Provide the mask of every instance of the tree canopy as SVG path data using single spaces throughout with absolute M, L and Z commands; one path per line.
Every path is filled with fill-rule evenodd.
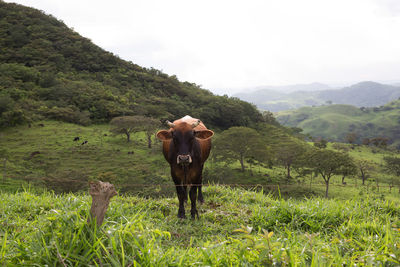
M 291 168 L 296 166 L 303 165 L 303 156 L 306 151 L 306 149 L 305 145 L 300 142 L 293 141 L 289 141 L 281 144 L 280 145 L 275 151 L 275 156 L 278 162 L 282 165 L 283 165 L 287 172 L 287 178 L 291 178 Z
M 311 169 L 315 172 L 321 175 L 326 185 L 325 197 L 328 197 L 329 184 L 330 180 L 333 175 L 347 174 L 349 169 L 354 169 L 355 167 L 352 158 L 347 154 L 326 149 L 316 149 L 309 152 L 308 156 L 308 164 Z
M 390 173 L 395 175 L 399 177 L 400 177 L 400 157 L 389 156 L 384 158 L 386 170 Z
M 245 159 L 253 158 L 259 161 L 264 161 L 268 156 L 268 150 L 266 146 L 263 142 L 261 135 L 255 130 L 250 128 L 244 127 L 232 127 L 227 130 L 223 131 L 216 139 L 213 143 L 214 150 L 214 154 L 216 158 L 221 158 L 225 161 L 240 161 L 242 173 L 245 169 Z

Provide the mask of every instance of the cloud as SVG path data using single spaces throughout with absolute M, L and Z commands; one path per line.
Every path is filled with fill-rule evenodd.
M 391 16 L 400 16 L 400 1 L 396 0 L 374 0 L 374 2 L 378 9 L 378 13 L 379 13 L 384 16 L 390 15 Z

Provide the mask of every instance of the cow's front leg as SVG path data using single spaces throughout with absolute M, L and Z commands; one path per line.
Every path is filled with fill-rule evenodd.
M 185 213 L 184 202 L 185 204 L 185 199 L 187 199 L 187 193 L 186 186 L 180 185 L 176 185 L 176 188 L 179 202 L 178 217 L 178 218 L 182 218 L 182 219 L 186 218 Z
M 199 216 L 198 212 L 196 208 L 196 204 L 197 192 L 198 186 L 191 186 L 190 193 L 189 191 L 191 203 L 191 215 L 192 219 L 195 219 L 197 214 L 197 218 L 199 218 Z
M 184 200 L 185 203 L 187 203 L 188 199 L 187 186 L 183 186 Z
M 202 178 L 203 165 L 201 166 L 200 175 L 200 182 L 198 186 L 198 202 L 199 200 L 200 204 L 203 204 L 204 202 L 204 200 L 202 192 L 202 180 L 203 176 Z
M 198 200 L 201 204 L 204 203 L 204 200 L 202 192 L 202 186 L 199 186 L 198 189 Z

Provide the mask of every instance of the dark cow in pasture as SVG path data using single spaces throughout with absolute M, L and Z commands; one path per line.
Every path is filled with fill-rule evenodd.
M 79 141 L 80 139 L 80 137 L 76 137 L 72 140 L 75 141 Z
M 170 165 L 171 175 L 176 187 L 179 203 L 178 218 L 185 218 L 185 214 L 184 203 L 187 199 L 187 188 L 190 187 L 189 195 L 191 202 L 191 216 L 194 220 L 196 216 L 199 217 L 196 207 L 196 199 L 198 195 L 198 201 L 204 202 L 201 189 L 202 181 L 202 172 L 204 164 L 210 154 L 211 146 L 211 138 L 214 133 L 210 130 L 199 120 L 188 116 L 182 118 L 172 122 L 166 121 L 170 128 L 169 130 L 161 130 L 157 133 L 157 137 L 163 141 L 163 155 Z
M 31 153 L 29 159 L 31 159 L 37 155 L 41 154 L 41 152 L 39 151 L 35 151 Z

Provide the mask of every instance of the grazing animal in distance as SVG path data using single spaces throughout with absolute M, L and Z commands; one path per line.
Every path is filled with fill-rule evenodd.
M 35 156 L 41 154 L 41 152 L 39 151 L 35 151 L 31 153 L 29 159 L 31 159 Z
M 80 145 L 84 145 L 88 143 L 88 141 L 86 140 Z
M 191 214 L 192 220 L 199 216 L 196 207 L 196 197 L 200 202 L 204 201 L 201 188 L 202 184 L 202 173 L 205 162 L 210 154 L 211 146 L 211 138 L 214 133 L 210 130 L 198 119 L 188 116 L 176 120 L 172 123 L 168 121 L 169 130 L 159 130 L 156 135 L 163 143 L 163 154 L 170 166 L 172 179 L 174 181 L 179 201 L 178 218 L 185 218 L 185 214 L 184 203 L 187 199 L 187 188 L 190 187 L 189 195 L 191 202 Z
M 75 141 L 79 141 L 80 139 L 80 137 L 76 137 L 72 140 Z

